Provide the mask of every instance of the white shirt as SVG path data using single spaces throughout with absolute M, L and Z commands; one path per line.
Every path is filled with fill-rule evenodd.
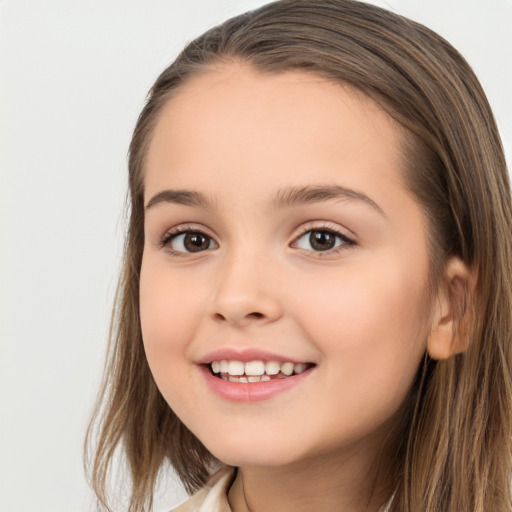
M 228 501 L 227 495 L 235 476 L 235 470 L 232 468 L 223 468 L 213 475 L 206 485 L 185 502 L 170 512 L 233 512 Z M 391 504 L 392 497 L 389 502 L 381 508 L 379 512 L 388 512 Z

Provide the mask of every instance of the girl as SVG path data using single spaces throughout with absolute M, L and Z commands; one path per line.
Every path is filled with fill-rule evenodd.
M 129 171 L 131 210 L 123 270 L 116 305 L 106 376 L 96 417 L 100 434 L 92 468 L 92 483 L 101 503 L 108 509 L 105 483 L 116 446 L 123 445 L 132 477 L 131 511 L 148 510 L 158 471 L 169 461 L 193 497 L 176 511 L 286 511 L 503 512 L 512 510 L 509 486 L 512 460 L 511 445 L 511 209 L 508 179 L 499 135 L 484 93 L 467 63 L 446 41 L 422 26 L 382 9 L 351 0 L 282 0 L 229 20 L 193 41 L 159 77 L 138 120 L 130 148 Z

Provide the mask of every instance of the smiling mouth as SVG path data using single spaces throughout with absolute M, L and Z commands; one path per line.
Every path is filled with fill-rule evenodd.
M 270 361 L 255 360 L 245 362 L 234 360 L 221 360 L 217 361 L 212 361 L 208 366 L 212 374 L 216 377 L 226 381 L 241 383 L 251 383 L 266 382 L 277 379 L 284 379 L 294 375 L 298 375 L 315 366 L 313 363 L 301 363 Z

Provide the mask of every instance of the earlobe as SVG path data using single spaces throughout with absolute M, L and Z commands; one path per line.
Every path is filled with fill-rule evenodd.
M 443 360 L 466 351 L 470 342 L 470 336 L 473 320 L 472 305 L 476 281 L 474 273 L 459 257 L 453 257 L 447 262 L 443 279 L 438 291 L 432 317 L 432 322 L 427 344 L 428 353 L 432 359 Z

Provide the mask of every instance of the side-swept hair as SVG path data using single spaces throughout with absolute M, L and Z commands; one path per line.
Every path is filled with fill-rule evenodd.
M 353 0 L 282 0 L 230 19 L 191 42 L 155 82 L 135 128 L 129 152 L 129 183 L 130 215 L 122 272 L 116 297 L 104 380 L 88 435 L 88 445 L 96 443 L 95 454 L 88 463 L 93 487 L 102 505 L 108 509 L 107 478 L 116 449 L 122 446 L 132 479 L 131 512 L 149 510 L 159 469 L 170 462 L 190 493 L 205 484 L 215 459 L 179 420 L 158 391 L 145 358 L 139 318 L 139 281 L 144 239 L 144 167 L 148 146 L 162 107 L 189 78 L 231 61 L 243 62 L 261 73 L 279 73 L 291 70 L 309 72 L 352 87 L 371 97 L 404 128 L 404 181 L 424 209 L 429 225 L 431 284 L 439 284 L 444 263 L 449 256 L 458 255 L 478 276 L 475 295 L 462 300 L 461 315 L 470 308 L 473 320 L 468 351 L 444 361 L 432 361 L 427 355 L 411 391 L 401 443 L 395 457 L 396 492 L 391 509 L 396 512 L 511 512 L 510 496 L 512 411 L 511 354 L 512 312 L 512 217 L 509 184 L 504 155 L 496 124 L 481 86 L 467 62 L 448 42 L 423 26 L 386 10 Z

